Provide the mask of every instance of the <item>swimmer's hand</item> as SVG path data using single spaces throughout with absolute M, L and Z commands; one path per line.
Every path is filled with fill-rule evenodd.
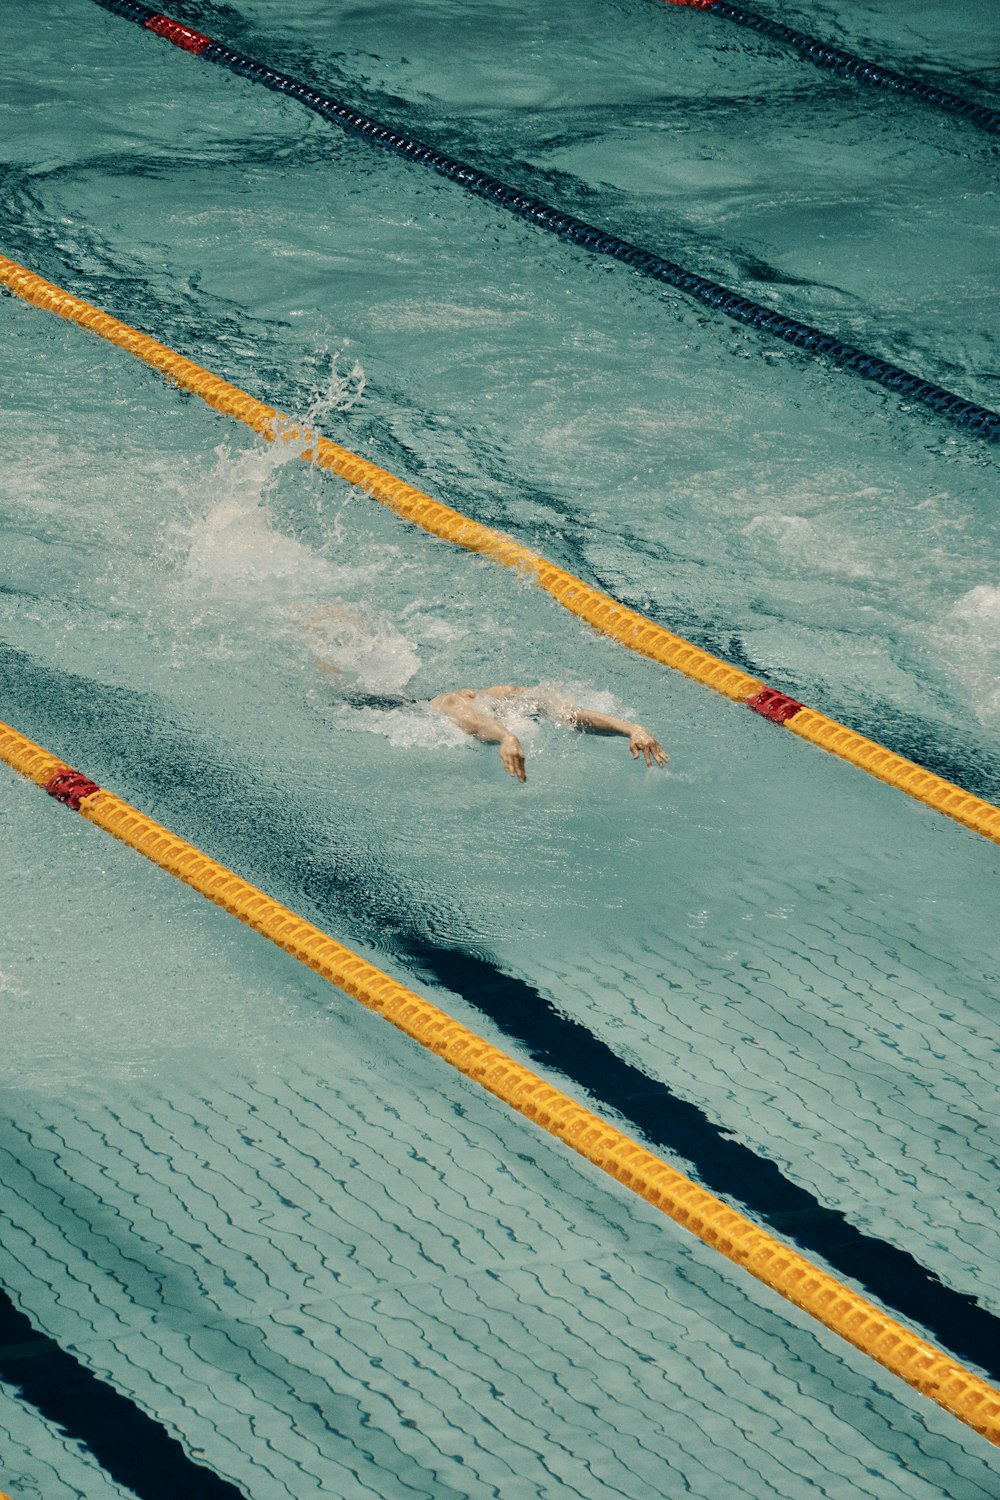
M 669 758 L 654 737 L 640 725 L 636 724 L 631 726 L 630 739 L 630 747 L 633 759 L 637 760 L 641 754 L 644 758 L 647 767 L 651 767 L 654 762 L 659 766 L 663 766 Z
M 520 742 L 513 734 L 504 733 L 499 745 L 499 752 L 504 769 L 511 775 L 523 783 L 526 781 L 525 760 L 525 755 Z
M 565 726 L 591 733 L 628 736 L 633 759 L 643 757 L 647 767 L 664 765 L 668 757 L 654 737 L 641 725 L 574 704 L 562 697 L 555 697 L 545 688 L 532 689 L 503 685 L 482 690 L 482 694 L 468 688 L 442 694 L 430 700 L 432 707 L 447 716 L 466 733 L 485 742 L 497 743 L 504 770 L 522 783 L 526 781 L 524 752 L 520 742 L 491 712 L 486 712 L 475 700 L 483 696 L 501 699 L 527 697 L 534 703 L 536 711 L 541 708 Z

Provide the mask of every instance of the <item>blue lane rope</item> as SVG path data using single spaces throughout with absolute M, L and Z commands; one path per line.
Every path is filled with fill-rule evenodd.
M 910 96 L 964 118 L 992 133 L 1000 133 L 1000 111 L 973 102 L 942 89 L 895 72 L 832 46 L 816 38 L 723 0 L 715 0 L 707 5 L 693 7 L 734 22 L 793 47 L 814 64 L 876 87 L 890 89 L 900 94 Z M 685 4 L 685 0 L 671 0 L 671 3 Z
M 481 197 L 593 253 L 616 259 L 651 279 L 664 283 L 736 322 L 759 329 L 802 350 L 823 355 L 833 363 L 926 407 L 991 441 L 1000 440 L 1000 413 L 969 401 L 940 386 L 798 320 L 789 317 L 575 217 L 334 100 L 316 90 L 195 32 L 188 33 L 199 38 L 197 55 L 296 101 L 347 131 L 423 165 Z M 94 0 L 100 7 L 144 26 L 163 14 L 131 0 Z

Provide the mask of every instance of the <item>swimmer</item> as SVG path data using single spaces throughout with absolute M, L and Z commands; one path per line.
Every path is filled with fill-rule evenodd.
M 641 725 L 577 705 L 551 688 L 498 685 L 481 690 L 462 689 L 442 694 L 430 700 L 431 707 L 448 717 L 467 734 L 487 743 L 497 743 L 503 768 L 518 781 L 526 782 L 525 754 L 521 743 L 492 710 L 492 704 L 483 700 L 509 703 L 528 713 L 545 713 L 561 725 L 588 733 L 628 736 L 633 759 L 643 758 L 647 767 L 664 765 L 669 758 L 654 737 Z
M 527 716 L 543 714 L 565 727 L 588 733 L 627 736 L 633 759 L 643 758 L 647 767 L 663 766 L 669 759 L 655 738 L 641 725 L 578 705 L 551 686 L 498 685 L 479 690 L 466 688 L 445 692 L 429 700 L 430 707 L 447 717 L 468 735 L 486 743 L 497 743 L 503 768 L 519 782 L 526 782 L 525 753 L 519 739 L 502 721 L 502 704 L 508 704 Z M 308 636 L 315 665 L 324 675 L 337 680 L 342 701 L 355 707 L 382 710 L 417 706 L 428 701 L 398 693 L 361 691 L 347 680 L 342 666 L 329 658 L 331 651 L 341 656 L 346 644 L 354 649 L 371 634 L 368 622 L 358 608 L 328 601 L 317 606 L 296 605 L 291 614 Z

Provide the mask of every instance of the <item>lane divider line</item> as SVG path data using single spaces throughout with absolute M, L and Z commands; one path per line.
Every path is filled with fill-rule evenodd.
M 527 575 L 572 614 L 629 649 L 700 682 L 730 700 L 743 703 L 805 739 L 989 839 L 1000 842 L 1000 809 L 817 711 L 808 708 L 614 600 L 507 535 L 463 515 L 356 454 L 307 429 L 296 429 L 275 409 L 225 381 L 157 341 L 0 255 L 0 283 L 23 300 L 78 324 L 135 356 L 220 412 L 241 421 L 268 440 L 296 437 L 306 444 L 301 457 L 331 471 L 428 533 Z
M 240 920 L 501 1100 L 516 1112 L 556 1138 L 716 1250 L 991 1441 L 1000 1446 L 1000 1391 L 681 1173 L 609 1123 L 259 889 L 6 724 L 0 723 L 0 760 L 79 811 L 85 817 Z
M 907 399 L 919 403 L 988 440 L 1000 440 L 1000 413 L 969 401 L 940 386 L 798 320 L 789 317 L 579 219 L 377 121 L 277 71 L 237 53 L 192 28 L 131 0 L 94 0 L 103 9 L 138 24 L 191 53 L 294 100 L 348 132 L 430 168 L 474 194 L 597 255 L 610 257 L 722 314 L 741 325 L 752 327 L 805 351 L 822 355 L 836 366 L 855 373 Z
M 912 97 L 964 118 L 992 133 L 1000 133 L 1000 112 L 916 79 L 903 75 L 844 51 L 807 34 L 788 27 L 781 23 L 723 0 L 666 0 L 671 4 L 705 12 L 729 20 L 793 47 L 816 66 L 829 69 L 846 77 Z

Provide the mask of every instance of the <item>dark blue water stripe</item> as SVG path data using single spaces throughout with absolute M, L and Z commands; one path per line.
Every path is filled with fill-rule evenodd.
M 542 228 L 555 233 L 592 253 L 613 258 L 654 280 L 664 283 L 736 322 L 757 329 L 802 350 L 824 356 L 833 363 L 926 407 L 989 440 L 1000 440 L 1000 415 L 876 356 L 872 356 L 830 334 L 747 299 L 740 294 L 575 217 L 369 117 L 291 78 L 211 40 L 199 56 L 294 100 L 347 131 L 431 169 L 469 191 Z M 122 15 L 136 11 L 145 16 L 147 8 L 112 0 L 94 0 L 98 5 Z
M 0 1379 L 18 1391 L 22 1399 L 74 1441 L 84 1445 L 113 1481 L 143 1500 L 245 1500 L 241 1490 L 191 1459 L 165 1428 L 49 1338 L 40 1334 L 0 1287 Z
M 807 1253 L 813 1253 L 905 1319 L 916 1321 L 958 1358 L 972 1361 L 1000 1380 L 1000 1320 L 970 1296 L 946 1286 L 907 1251 L 856 1227 L 841 1211 L 828 1208 L 766 1158 L 728 1134 L 705 1111 L 622 1058 L 581 1023 L 561 1013 L 542 993 L 479 955 L 439 945 L 412 930 L 399 938 L 399 961 L 467 1000 L 534 1061 L 563 1075 L 595 1101 L 637 1127 L 647 1142 L 689 1161 L 699 1182 L 752 1215 Z
M 714 4 L 704 7 L 707 12 L 724 18 L 793 47 L 817 66 L 829 69 L 843 76 L 912 97 L 964 118 L 993 133 L 1000 133 L 1000 111 L 976 103 L 916 79 L 903 75 L 832 46 L 816 38 L 723 0 L 715 0 Z

